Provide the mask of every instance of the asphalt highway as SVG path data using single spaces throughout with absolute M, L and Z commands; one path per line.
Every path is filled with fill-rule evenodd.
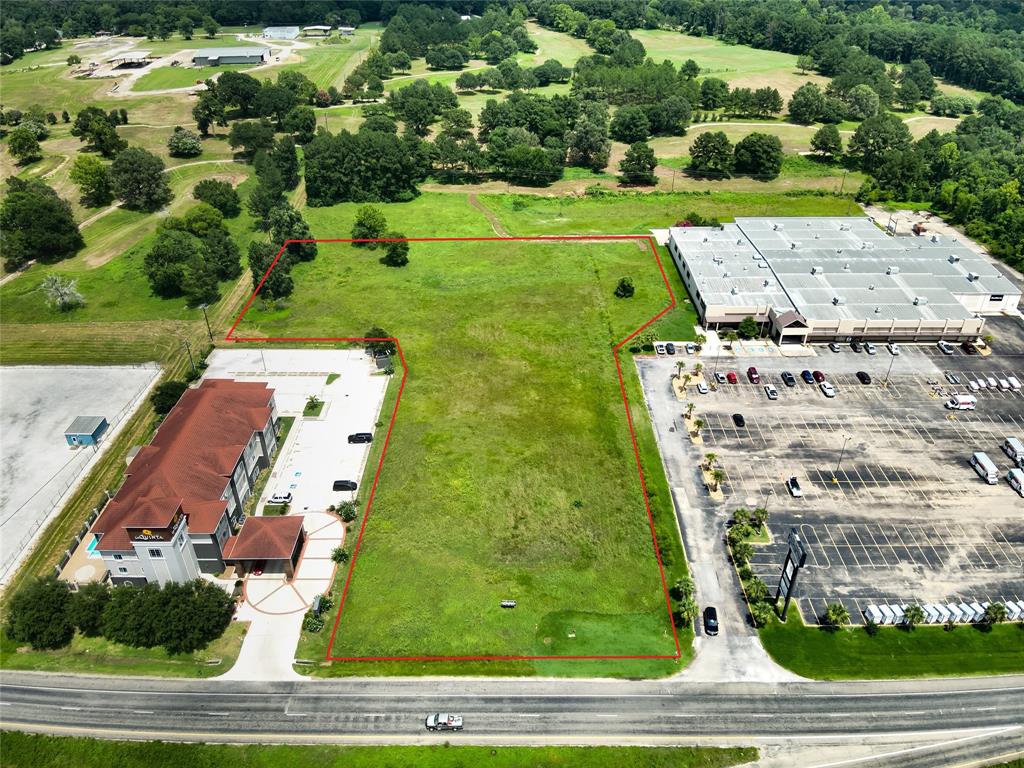
M 1024 720 L 1024 676 L 924 681 L 824 683 L 691 683 L 683 681 L 376 679 L 346 679 L 284 683 L 258 683 L 74 676 L 5 672 L 0 679 L 0 727 L 58 734 L 213 742 L 396 743 L 450 742 L 519 744 L 580 743 L 755 743 L 768 739 L 897 738 L 987 731 L 1001 735 L 1006 746 L 1021 742 Z M 466 728 L 461 733 L 427 734 L 422 723 L 426 714 L 440 710 L 463 714 Z

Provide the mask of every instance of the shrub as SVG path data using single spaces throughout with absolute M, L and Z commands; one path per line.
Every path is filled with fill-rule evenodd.
M 7 610 L 6 634 L 13 640 L 30 644 L 35 649 L 55 649 L 68 645 L 74 634 L 74 626 L 68 616 L 68 608 L 71 597 L 66 584 L 52 577 L 45 579 L 36 579 L 20 589 L 10 600 Z
M 197 157 L 202 153 L 203 149 L 201 140 L 199 136 L 193 132 L 176 127 L 168 140 L 167 145 L 170 156 L 175 157 Z
M 334 548 L 331 554 L 331 560 L 337 564 L 343 564 L 348 562 L 350 555 L 348 551 L 342 546 L 339 546 Z
M 160 383 L 150 395 L 150 400 L 157 414 L 163 415 L 169 412 L 174 406 L 188 387 L 186 382 L 178 380 L 174 380 Z
M 311 632 L 319 632 L 324 628 L 325 624 L 324 619 L 320 616 L 314 614 L 312 610 L 308 610 L 304 617 L 302 627 L 304 631 Z
M 635 292 L 635 287 L 630 277 L 622 277 L 619 280 L 614 293 L 616 297 L 623 298 L 631 298 Z

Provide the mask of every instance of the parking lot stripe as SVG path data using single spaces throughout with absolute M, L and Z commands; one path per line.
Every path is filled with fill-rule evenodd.
M 810 547 L 810 553 L 816 567 L 827 569 L 831 568 L 831 561 L 819 536 L 815 527 L 803 523 L 799 528 L 802 539 L 806 542 L 810 542 L 813 537 L 814 545 Z

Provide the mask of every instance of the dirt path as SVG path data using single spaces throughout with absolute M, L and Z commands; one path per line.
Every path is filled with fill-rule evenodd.
M 495 234 L 500 237 L 509 237 L 510 233 L 505 228 L 495 214 L 491 211 L 478 200 L 475 192 L 470 192 L 467 197 L 469 204 L 481 212 L 488 219 Z

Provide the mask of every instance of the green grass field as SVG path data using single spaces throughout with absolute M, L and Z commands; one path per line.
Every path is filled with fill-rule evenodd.
M 361 747 L 257 745 L 241 746 L 152 742 L 123 742 L 31 735 L 13 731 L 4 734 L 4 763 L 10 768 L 106 768 L 113 765 L 123 768 L 178 768 L 182 766 L 216 766 L 223 768 L 302 768 L 313 765 L 330 768 L 460 768 L 467 766 L 487 766 L 491 768 L 565 768 L 722 768 L 755 760 L 759 752 L 754 748 L 636 747 L 487 747 L 442 745 L 409 747 L 401 746 Z
M 67 647 L 53 651 L 34 651 L 27 647 L 19 649 L 18 644 L 0 633 L 0 666 L 6 670 L 20 670 L 118 675 L 179 676 L 204 678 L 222 674 L 233 666 L 238 655 L 248 623 L 233 622 L 221 637 L 214 641 L 205 649 L 192 654 L 169 655 L 161 648 L 134 648 L 109 641 L 102 637 L 90 638 L 77 634 Z
M 296 70 L 303 73 L 321 88 L 325 89 L 332 85 L 340 89 L 348 75 L 378 41 L 381 31 L 378 24 L 360 26 L 351 37 L 335 38 L 344 41 L 335 43 L 317 42 L 314 47 L 297 51 L 300 62 L 290 62 L 261 70 L 256 74 L 261 78 L 274 78 L 283 69 Z
M 816 679 L 863 679 L 1018 674 L 1024 671 L 1024 627 L 1020 623 L 997 625 L 987 632 L 971 626 L 962 626 L 949 633 L 939 626 L 918 627 L 911 631 L 893 627 L 881 627 L 875 637 L 869 636 L 862 627 L 848 628 L 833 633 L 815 626 L 805 626 L 796 611 L 792 611 L 785 625 L 775 620 L 760 630 L 760 637 L 767 651 L 777 663 L 801 675 Z
M 136 81 L 131 89 L 136 92 L 144 92 L 164 89 L 185 88 L 193 86 L 224 71 L 246 71 L 252 69 L 252 65 L 236 65 L 227 64 L 219 66 L 193 67 L 184 66 L 180 67 L 160 67 L 148 72 Z
M 610 347 L 667 305 L 667 296 L 649 250 L 627 243 L 450 243 L 412 244 L 411 265 L 397 271 L 378 265 L 376 255 L 344 245 L 324 247 L 315 262 L 295 266 L 296 292 L 287 310 L 252 310 L 239 329 L 244 335 L 357 335 L 377 323 L 402 340 L 410 374 L 333 652 L 335 656 L 673 654 L 674 648 Z M 615 300 L 611 292 L 621 275 L 632 275 L 638 292 L 630 301 Z M 515 611 L 503 611 L 497 604 L 509 596 L 520 601 Z M 585 662 L 587 672 L 606 671 L 600 662 Z M 525 673 L 543 671 L 543 664 L 525 664 Z M 612 672 L 630 673 L 621 661 Z M 627 358 L 626 377 L 636 380 Z M 652 665 L 668 672 L 674 663 Z

